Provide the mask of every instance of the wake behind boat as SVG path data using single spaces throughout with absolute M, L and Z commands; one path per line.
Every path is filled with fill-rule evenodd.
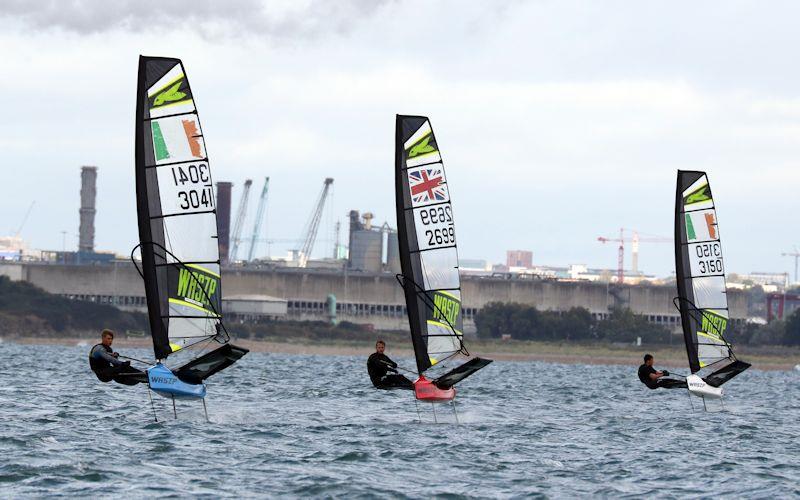
M 396 119 L 396 202 L 399 249 L 402 273 L 396 276 L 404 289 L 418 378 L 413 383 L 416 400 L 432 402 L 452 401 L 456 396 L 455 384 L 489 364 L 491 360 L 476 357 L 448 372 L 429 380 L 424 373 L 459 354 L 469 355 L 463 343 L 462 301 L 453 213 L 449 190 L 439 149 L 429 121 L 426 117 L 398 115 Z
M 724 339 L 729 323 L 729 314 L 721 243 L 715 205 L 706 173 L 697 171 L 678 171 L 675 216 L 675 249 L 678 295 L 674 301 L 680 313 L 691 374 L 685 380 L 691 394 L 703 398 L 719 398 L 723 396 L 722 385 L 752 365 L 735 358 L 731 344 Z
M 180 59 L 141 56 L 139 62 L 135 138 L 136 190 L 141 259 L 140 273 L 144 281 L 150 327 L 156 363 L 146 370 L 149 388 L 161 396 L 172 398 L 201 399 L 207 394 L 204 380 L 240 359 L 248 350 L 231 344 L 221 316 L 221 279 L 215 201 L 210 166 L 206 153 L 204 139 L 192 92 Z M 177 354 L 183 359 L 174 367 L 168 367 L 167 359 Z

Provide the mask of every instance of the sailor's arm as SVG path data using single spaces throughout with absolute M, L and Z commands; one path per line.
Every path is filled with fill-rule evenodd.
M 664 372 L 660 371 L 657 371 L 654 373 L 649 374 L 650 379 L 652 380 L 656 380 L 660 378 L 665 376 Z
M 97 359 L 98 358 L 108 362 L 115 366 L 120 366 L 124 365 L 124 363 L 112 355 L 107 352 L 101 348 L 97 347 L 92 351 L 92 356 Z

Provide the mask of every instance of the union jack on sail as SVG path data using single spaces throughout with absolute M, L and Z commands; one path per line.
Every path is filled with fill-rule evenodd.
M 446 183 L 442 166 L 440 165 L 426 166 L 408 170 L 409 187 L 413 205 L 416 206 L 423 204 L 442 202 L 448 201 L 449 199 Z

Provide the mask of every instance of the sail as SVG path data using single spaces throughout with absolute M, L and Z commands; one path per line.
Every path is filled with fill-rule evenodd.
M 687 351 L 692 374 L 704 369 L 719 371 L 736 361 L 730 345 L 725 339 L 730 320 L 726 291 L 725 270 L 716 211 L 707 175 L 703 172 L 691 171 L 678 171 L 676 202 L 675 235 L 676 273 L 678 291 L 677 305 L 680 310 Z
M 439 149 L 429 121 L 426 117 L 398 115 L 396 123 L 396 200 L 398 235 L 402 276 L 412 339 L 419 373 L 463 350 L 462 331 L 461 290 L 453 215 L 449 190 Z
M 137 207 L 142 265 L 152 338 L 156 359 L 163 359 L 173 352 L 217 335 L 221 318 L 221 284 L 215 201 L 210 167 L 206 153 L 204 139 L 192 92 L 182 63 L 179 59 L 141 56 L 139 62 L 136 119 L 135 160 Z

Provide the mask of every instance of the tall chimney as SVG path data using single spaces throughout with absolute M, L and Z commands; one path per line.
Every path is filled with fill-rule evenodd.
M 223 266 L 228 264 L 229 246 L 231 211 L 231 204 L 232 182 L 217 182 L 217 206 L 216 211 L 218 231 L 218 242 L 220 259 Z
M 96 211 L 95 207 L 96 193 L 97 166 L 82 166 L 81 171 L 81 186 L 80 195 L 81 201 L 79 235 L 79 245 L 78 250 L 82 252 L 94 252 L 94 239 L 95 233 L 94 222 Z

